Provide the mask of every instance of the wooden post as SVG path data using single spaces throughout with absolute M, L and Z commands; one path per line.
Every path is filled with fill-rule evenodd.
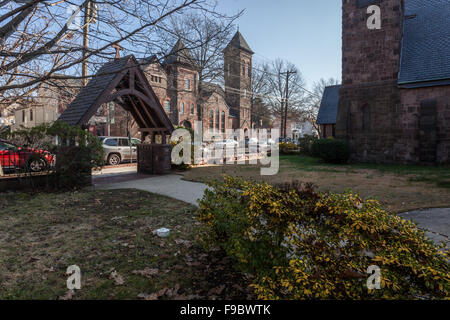
M 156 134 L 157 133 L 153 132 L 151 134 L 151 144 L 155 144 L 156 142 Z
M 163 145 L 167 144 L 166 141 L 166 133 L 164 130 L 162 133 L 162 144 L 165 144 Z

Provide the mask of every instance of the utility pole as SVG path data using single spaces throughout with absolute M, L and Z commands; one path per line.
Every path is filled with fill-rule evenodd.
M 295 71 L 288 70 L 287 72 L 281 73 L 286 75 L 286 81 L 285 85 L 286 85 L 285 91 L 284 108 L 284 117 L 283 115 L 284 121 L 282 121 L 283 125 L 283 134 L 284 138 L 287 138 L 287 120 L 288 116 L 289 100 L 289 83 L 290 75 L 298 73 Z
M 91 23 L 95 24 L 97 19 L 97 8 L 98 10 L 97 3 L 93 0 L 86 2 L 84 18 L 83 33 L 83 39 L 82 62 L 82 83 L 85 87 L 89 79 L 87 79 L 88 73 L 88 65 L 89 31 L 90 25 Z M 117 53 L 117 48 L 116 51 Z
M 83 41 L 82 62 L 82 82 L 83 86 L 87 86 L 88 66 L 88 58 L 89 36 L 89 29 L 91 18 L 91 0 L 86 3 L 84 18 L 83 33 Z

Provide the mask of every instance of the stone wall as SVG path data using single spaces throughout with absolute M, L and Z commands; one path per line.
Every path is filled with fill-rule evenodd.
M 411 163 L 428 162 L 448 163 L 450 147 L 450 86 L 409 89 L 400 89 L 397 83 L 400 61 L 403 11 L 401 0 L 384 0 L 379 3 L 382 14 L 382 30 L 369 30 L 366 25 L 367 18 L 366 7 L 357 7 L 357 0 L 343 0 L 343 56 L 342 61 L 343 75 L 336 129 L 336 138 L 347 139 L 351 147 L 353 160 L 359 161 L 393 163 Z

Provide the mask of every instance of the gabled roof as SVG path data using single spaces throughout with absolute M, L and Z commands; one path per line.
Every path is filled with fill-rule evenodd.
M 164 60 L 164 64 L 169 64 L 180 63 L 190 65 L 194 65 L 194 60 L 188 49 L 185 46 L 181 39 L 180 38 L 172 49 L 169 55 L 165 61 Z
M 167 116 L 138 63 L 133 55 L 117 59 L 104 64 L 97 73 L 81 91 L 58 119 L 72 125 L 83 125 L 89 122 L 90 118 L 94 115 L 100 106 L 109 102 L 114 101 L 131 113 L 134 118 L 141 129 L 157 128 L 172 132 L 173 128 L 170 120 Z
M 254 53 L 250 48 L 248 44 L 242 35 L 238 30 L 230 42 L 227 46 L 227 48 L 230 47 L 232 47 L 240 49 L 246 51 L 251 54 L 255 54 Z
M 98 70 L 97 75 L 92 78 L 86 86 L 82 88 L 80 92 L 68 107 L 59 118 L 58 120 L 64 121 L 71 125 L 77 125 L 89 108 L 101 95 L 105 89 L 117 75 L 118 72 L 123 71 L 128 62 L 130 55 L 122 58 L 111 61 L 105 64 Z
M 329 86 L 325 88 L 320 107 L 317 119 L 317 124 L 335 124 L 337 120 L 338 109 L 339 101 L 339 91 L 342 85 L 337 85 L 333 86 Z
M 450 4 L 449 0 L 405 0 L 405 14 L 403 28 L 403 34 L 400 69 L 398 82 L 400 86 L 411 87 L 417 87 L 435 85 L 450 84 Z

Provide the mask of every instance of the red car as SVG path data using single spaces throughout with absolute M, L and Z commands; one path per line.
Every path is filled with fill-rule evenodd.
M 29 170 L 32 172 L 40 172 L 44 170 L 54 163 L 54 156 L 49 152 L 45 150 L 36 149 L 28 148 L 22 148 L 17 146 L 12 143 L 5 140 L 0 139 L 0 163 L 3 169 L 15 169 L 19 168 Z

